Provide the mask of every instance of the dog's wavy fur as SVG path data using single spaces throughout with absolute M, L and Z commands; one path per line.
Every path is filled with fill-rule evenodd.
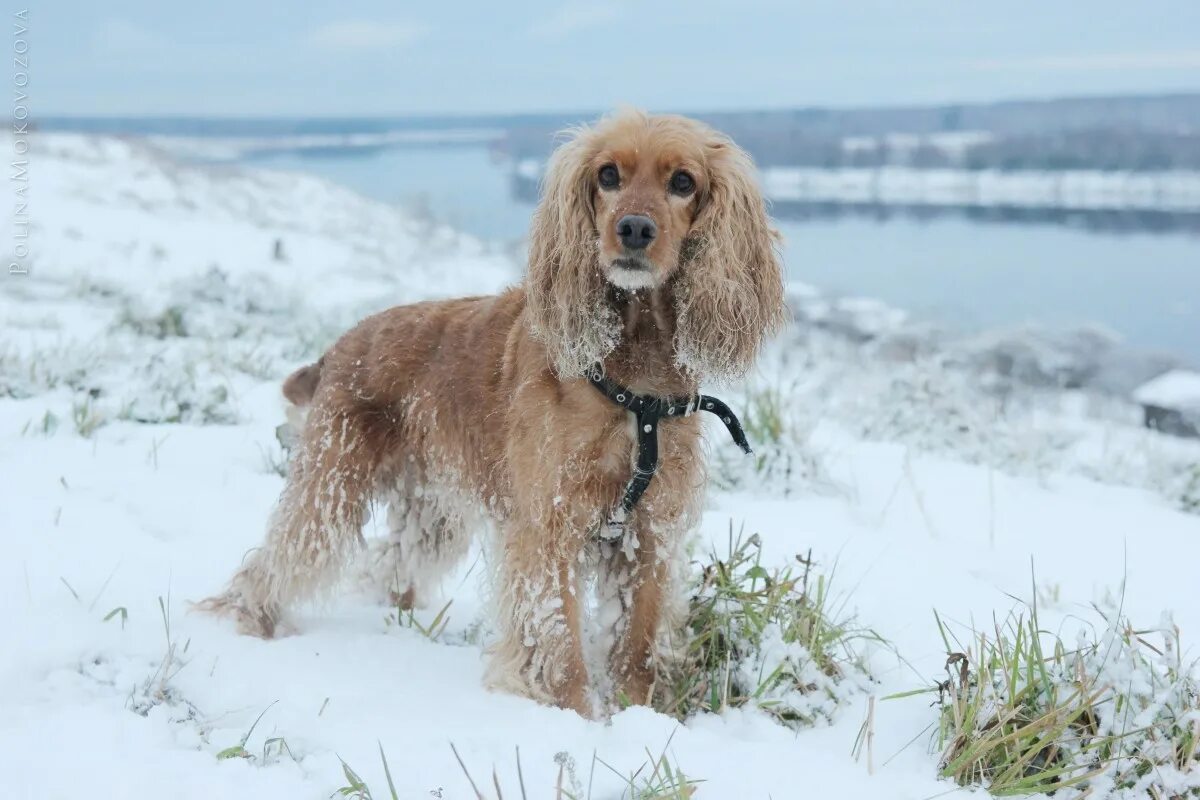
M 611 688 L 637 704 L 650 701 L 657 641 L 667 620 L 683 537 L 698 516 L 704 481 L 700 419 L 692 416 L 663 420 L 659 429 L 661 469 L 629 519 L 623 541 L 602 545 L 596 535 L 630 478 L 634 448 L 631 415 L 602 396 L 580 377 L 595 364 L 633 391 L 663 396 L 695 393 L 701 381 L 733 382 L 750 369 L 763 342 L 784 321 L 783 288 L 773 232 L 747 156 L 726 137 L 690 119 L 625 111 L 574 132 L 552 157 L 532 229 L 527 280 L 499 295 L 395 307 L 365 320 L 339 340 L 316 364 L 298 370 L 283 383 L 286 398 L 307 412 L 297 451 L 264 544 L 250 553 L 224 593 L 199 606 L 235 617 L 242 632 L 268 637 L 277 633 L 289 607 L 330 590 L 361 543 L 367 506 L 375 498 L 389 503 L 390 559 L 404 602 L 412 603 L 465 553 L 471 536 L 491 523 L 497 638 L 489 648 L 488 684 L 591 715 L 597 711 L 584 655 L 585 595 L 595 590 L 611 646 L 606 661 Z M 647 253 L 642 285 L 624 288 L 613 258 L 622 251 L 614 223 L 629 213 L 646 214 L 656 221 L 659 235 Z M 596 171 L 609 162 L 623 174 L 620 189 L 600 188 Z M 689 170 L 695 190 L 681 197 L 667 183 L 677 169 Z

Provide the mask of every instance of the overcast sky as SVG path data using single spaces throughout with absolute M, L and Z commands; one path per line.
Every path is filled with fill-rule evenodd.
M 40 114 L 400 115 L 425 113 L 593 110 L 625 102 L 658 110 L 699 110 L 924 103 L 1093 94 L 1200 90 L 1200 0 L 943 0 L 830 0 L 821 2 L 754 0 L 488 0 L 484 2 L 299 2 L 295 0 L 111 0 L 30 2 L 31 107 Z

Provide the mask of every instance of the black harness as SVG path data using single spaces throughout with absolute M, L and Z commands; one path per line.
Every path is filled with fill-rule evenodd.
M 614 510 L 607 524 L 600 529 L 600 538 L 610 540 L 622 537 L 629 514 L 649 485 L 658 467 L 658 428 L 660 420 L 666 417 L 682 417 L 698 411 L 708 411 L 721 419 L 736 444 L 748 455 L 752 451 L 740 422 L 732 410 L 722 401 L 709 395 L 697 394 L 685 397 L 663 398 L 636 394 L 606 377 L 598 364 L 588 371 L 587 378 L 594 387 L 612 402 L 623 407 L 635 415 L 637 427 L 637 454 L 633 474 L 618 505 Z

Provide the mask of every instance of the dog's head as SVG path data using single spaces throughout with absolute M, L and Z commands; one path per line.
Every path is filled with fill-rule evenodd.
M 580 129 L 552 156 L 531 237 L 528 289 L 534 329 L 547 346 L 560 374 L 577 375 L 610 351 L 618 339 L 613 314 L 604 302 L 608 285 L 632 292 L 672 287 L 676 307 L 675 353 L 677 364 L 704 379 L 732 379 L 748 370 L 764 338 L 778 328 L 783 318 L 782 272 L 774 251 L 775 240 L 748 156 L 727 137 L 696 121 L 676 116 L 651 116 L 629 110 L 604 119 L 596 127 Z

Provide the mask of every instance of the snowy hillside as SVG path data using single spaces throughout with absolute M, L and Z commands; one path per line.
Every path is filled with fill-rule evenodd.
M 481 689 L 481 648 L 489 633 L 479 558 L 443 586 L 443 599 L 410 619 L 360 590 L 302 616 L 299 633 L 269 642 L 237 636 L 229 624 L 188 612 L 187 603 L 218 590 L 247 549 L 258 544 L 282 479 L 280 380 L 368 311 L 423 298 L 490 292 L 520 277 L 513 255 L 306 176 L 182 166 L 138 141 L 47 135 L 37 141 L 30 171 L 34 192 L 31 274 L 0 283 L 0 474 L 3 478 L 0 573 L 0 784 L 4 798 L 326 798 L 362 778 L 377 798 L 390 797 L 381 749 L 399 798 L 475 798 L 468 771 L 484 797 L 676 797 L 647 787 L 660 753 L 694 782 L 695 798 L 918 798 L 972 794 L 939 777 L 938 692 L 883 699 L 946 682 L 948 650 L 933 613 L 966 642 L 1024 602 L 1037 601 L 1041 626 L 1068 641 L 1105 634 L 1093 604 L 1130 620 L 1157 648 L 1172 619 L 1182 632 L 1183 664 L 1200 654 L 1200 445 L 1141 430 L 1131 407 L 1098 395 L 1070 393 L 1001 375 L 969 347 L 930 351 L 891 309 L 795 294 L 796 326 L 769 353 L 753 384 L 726 397 L 747 419 L 759 458 L 746 461 L 718 435 L 711 438 L 713 484 L 694 554 L 726 553 L 730 529 L 760 536 L 764 567 L 774 570 L 808 556 L 828 583 L 828 606 L 873 636 L 855 646 L 862 675 L 831 687 L 814 724 L 785 727 L 755 704 L 685 720 L 635 706 L 601 722 Z M 1164 769 L 1152 773 L 1181 797 L 1200 777 Z M 1182 681 L 1138 690 L 1164 705 Z M 760 667 L 780 658 L 764 640 Z M 1130 667 L 1112 680 L 1131 682 L 1141 674 Z

